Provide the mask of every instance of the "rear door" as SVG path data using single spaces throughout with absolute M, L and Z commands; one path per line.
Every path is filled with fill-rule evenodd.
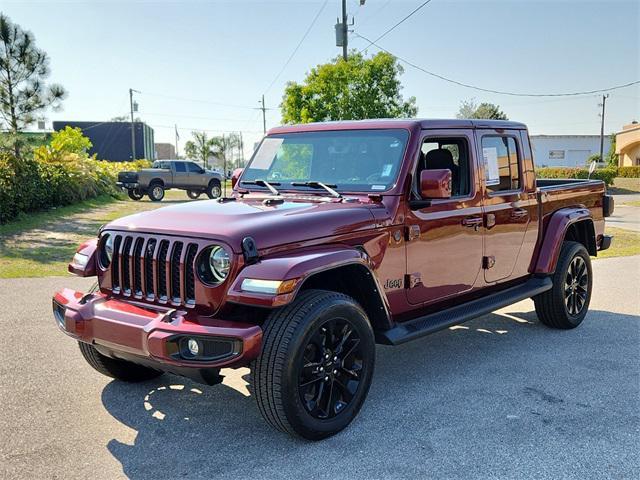
M 173 168 L 173 186 L 180 187 L 184 187 L 188 186 L 188 174 L 186 164 L 186 162 L 172 162 Z
M 477 130 L 478 157 L 483 159 L 484 169 L 483 181 L 485 193 L 484 206 L 484 223 L 485 229 L 483 262 L 485 281 L 489 283 L 508 280 L 513 273 L 531 217 L 535 214 L 530 210 L 535 207 L 535 201 L 530 201 L 529 195 L 526 191 L 526 184 L 523 166 L 523 148 L 521 144 L 519 131 L 500 130 Z

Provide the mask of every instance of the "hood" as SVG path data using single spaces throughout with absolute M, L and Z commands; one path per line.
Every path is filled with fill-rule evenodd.
M 104 229 L 215 239 L 226 243 L 237 253 L 241 253 L 241 242 L 244 237 L 251 236 L 256 242 L 259 250 L 286 244 L 303 242 L 308 240 L 374 228 L 376 223 L 368 204 L 357 202 L 324 202 L 312 200 L 287 199 L 283 204 L 265 205 L 262 199 L 245 199 L 222 203 L 216 200 L 189 202 L 123 217 L 108 224 Z

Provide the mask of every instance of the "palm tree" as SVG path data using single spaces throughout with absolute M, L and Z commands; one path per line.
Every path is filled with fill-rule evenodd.
M 209 158 L 215 155 L 216 145 L 215 138 L 209 138 L 205 132 L 192 131 L 193 140 L 186 141 L 185 147 L 185 151 L 188 158 L 200 160 L 205 168 L 208 168 L 208 164 Z

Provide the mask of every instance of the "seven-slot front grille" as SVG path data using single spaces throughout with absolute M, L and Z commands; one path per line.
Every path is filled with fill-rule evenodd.
M 111 263 L 111 276 L 112 292 L 115 294 L 176 305 L 195 306 L 195 272 L 194 263 L 199 249 L 197 244 L 176 240 L 160 239 L 124 234 L 115 234 L 113 257 Z

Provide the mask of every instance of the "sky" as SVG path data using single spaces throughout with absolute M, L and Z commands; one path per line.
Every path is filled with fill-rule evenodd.
M 335 45 L 334 25 L 340 10 L 340 0 L 250 1 L 64 1 L 0 0 L 0 11 L 34 34 L 37 45 L 49 54 L 52 72 L 49 81 L 61 84 L 69 91 L 61 112 L 46 112 L 47 120 L 105 121 L 129 113 L 129 87 L 139 91 L 134 97 L 140 108 L 137 116 L 154 128 L 156 142 L 175 142 L 174 125 L 178 126 L 180 151 L 193 130 L 204 130 L 213 135 L 231 131 L 242 131 L 247 153 L 262 136 L 262 113 L 257 109 L 261 95 L 265 95 L 267 129 L 280 123 L 279 107 L 286 81 L 302 81 L 309 69 L 342 53 Z M 573 0 L 538 1 L 524 0 L 479 1 L 433 0 L 377 43 L 387 50 L 427 70 L 469 84 L 495 90 L 530 93 L 551 93 L 595 90 L 640 80 L 640 1 L 608 1 L 593 2 Z M 419 118 L 454 118 L 462 100 L 497 103 L 510 119 L 528 123 L 531 134 L 600 134 L 600 95 L 552 98 L 518 97 L 480 92 L 438 79 L 404 64 L 403 96 L 416 96 Z M 362 49 L 368 44 L 358 34 L 373 40 L 420 5 L 422 0 L 367 0 L 363 7 L 358 0 L 348 0 L 348 10 L 354 21 L 349 48 Z M 605 131 L 610 134 L 640 116 L 640 84 L 611 92 L 606 104 Z M 321 13 L 289 64 L 288 59 L 321 8 Z M 365 53 L 374 54 L 379 50 L 371 45 Z

